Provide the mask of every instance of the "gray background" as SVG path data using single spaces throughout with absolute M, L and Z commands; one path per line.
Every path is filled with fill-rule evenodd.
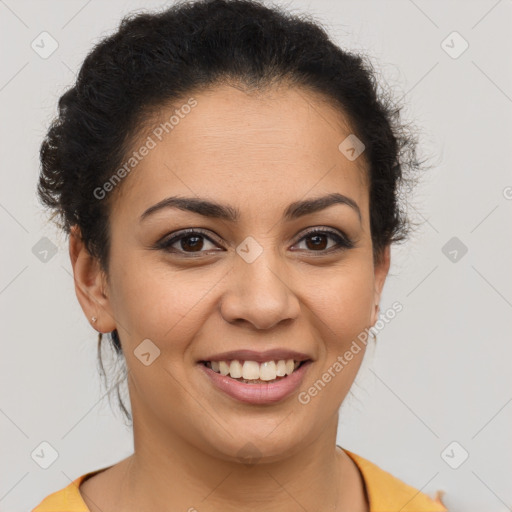
M 351 393 L 341 409 L 338 443 L 379 465 L 399 478 L 433 496 L 436 490 L 445 490 L 444 502 L 452 512 L 510 511 L 512 503 L 512 347 L 511 330 L 512 296 L 512 180 L 510 151 L 512 130 L 511 1 L 319 1 L 276 2 L 295 11 L 307 11 L 323 22 L 341 46 L 369 53 L 382 76 L 408 105 L 403 114 L 421 128 L 423 153 L 434 157 L 434 166 L 410 201 L 410 214 L 422 225 L 406 245 L 393 248 L 393 261 L 381 304 L 382 312 L 398 299 L 404 310 L 380 332 L 375 351 L 369 351 Z M 0 307 L 3 327 L 0 396 L 0 511 L 30 511 L 44 496 L 65 486 L 80 474 L 110 465 L 132 453 L 131 432 L 111 410 L 96 367 L 96 337 L 76 300 L 66 240 L 48 221 L 35 196 L 40 141 L 56 111 L 57 99 L 73 81 L 79 66 L 96 41 L 115 30 L 122 16 L 130 11 L 165 6 L 162 1 L 0 1 L 1 68 L 0 75 L 1 134 L 0 217 L 3 250 L 0 270 Z M 56 51 L 44 60 L 30 45 L 45 30 L 59 43 Z M 46 440 L 59 456 L 46 470 L 40 467 L 30 455 Z M 56 247 L 56 253 L 40 256 L 43 244 Z M 450 34 L 456 30 L 470 46 L 458 56 L 464 41 Z M 460 465 L 466 451 L 470 456 Z

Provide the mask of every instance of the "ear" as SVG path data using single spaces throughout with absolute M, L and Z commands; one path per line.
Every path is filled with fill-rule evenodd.
M 384 285 L 390 266 L 390 245 L 387 245 L 383 251 L 380 261 L 374 267 L 374 308 L 372 312 L 371 325 L 373 326 L 377 322 L 379 314 L 381 296 Z
M 116 327 L 116 325 L 107 292 L 107 284 L 106 277 L 100 266 L 99 261 L 91 256 L 84 245 L 81 235 L 79 227 L 75 224 L 71 229 L 69 239 L 69 252 L 73 270 L 76 294 L 82 308 L 88 320 L 95 329 L 100 332 L 105 333 L 113 331 Z M 97 321 L 92 323 L 91 317 L 96 317 Z

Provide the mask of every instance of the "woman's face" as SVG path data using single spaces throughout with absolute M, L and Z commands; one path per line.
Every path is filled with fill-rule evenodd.
M 283 88 L 255 96 L 224 85 L 192 95 L 162 112 L 162 118 L 135 144 L 137 163 L 121 183 L 111 215 L 110 278 L 104 295 L 95 302 L 80 301 L 89 316 L 100 317 L 95 326 L 105 333 L 117 328 L 127 362 L 135 433 L 161 449 L 169 439 L 179 439 L 195 449 L 226 460 L 239 460 L 247 454 L 272 460 L 293 453 L 335 430 L 338 410 L 357 373 L 364 354 L 364 345 L 340 370 L 337 365 L 356 338 L 377 320 L 377 307 L 389 264 L 389 251 L 380 266 L 374 267 L 370 232 L 369 199 L 363 156 L 350 160 L 338 147 L 351 133 L 338 111 L 319 100 L 314 94 L 300 89 Z M 265 393 L 266 384 L 235 383 L 203 365 L 206 360 L 249 360 L 245 375 L 272 378 L 273 363 L 258 366 L 257 362 L 274 360 L 278 369 L 289 358 L 310 360 L 290 376 L 279 378 L 272 392 Z M 215 203 L 218 207 L 203 206 L 196 211 L 167 206 L 143 215 L 148 209 L 171 196 Z M 333 194 L 350 199 L 311 211 L 296 204 Z M 316 391 L 308 392 L 326 371 L 331 375 Z M 221 212 L 238 213 L 236 220 L 217 216 Z M 164 130 L 158 123 L 168 121 L 177 108 L 178 114 Z M 174 235 L 186 236 L 163 246 Z M 252 353 L 221 355 L 234 351 L 248 351 Z

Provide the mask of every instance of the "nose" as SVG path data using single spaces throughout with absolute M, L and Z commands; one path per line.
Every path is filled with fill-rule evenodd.
M 227 281 L 228 290 L 224 295 L 221 305 L 221 312 L 224 319 L 231 323 L 249 323 L 256 329 L 271 329 L 280 323 L 290 322 L 298 317 L 300 310 L 300 302 L 293 290 L 293 283 L 289 283 L 291 274 L 286 270 L 285 263 L 279 262 L 279 258 L 271 249 L 264 249 L 252 263 L 242 257 L 236 259 Z

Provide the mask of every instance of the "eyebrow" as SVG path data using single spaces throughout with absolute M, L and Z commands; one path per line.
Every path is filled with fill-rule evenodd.
M 210 218 L 216 218 L 231 222 L 237 222 L 240 218 L 241 214 L 239 209 L 228 205 L 223 205 L 216 202 L 204 199 L 191 197 L 181 197 L 173 196 L 164 199 L 144 211 L 140 218 L 141 222 L 156 212 L 168 208 L 176 208 L 181 210 L 188 211 Z M 328 195 L 299 201 L 290 204 L 285 210 L 283 214 L 283 220 L 290 221 L 320 211 L 337 204 L 342 204 L 351 207 L 358 215 L 361 224 L 362 218 L 361 211 L 357 203 L 349 197 L 338 193 L 333 193 Z

